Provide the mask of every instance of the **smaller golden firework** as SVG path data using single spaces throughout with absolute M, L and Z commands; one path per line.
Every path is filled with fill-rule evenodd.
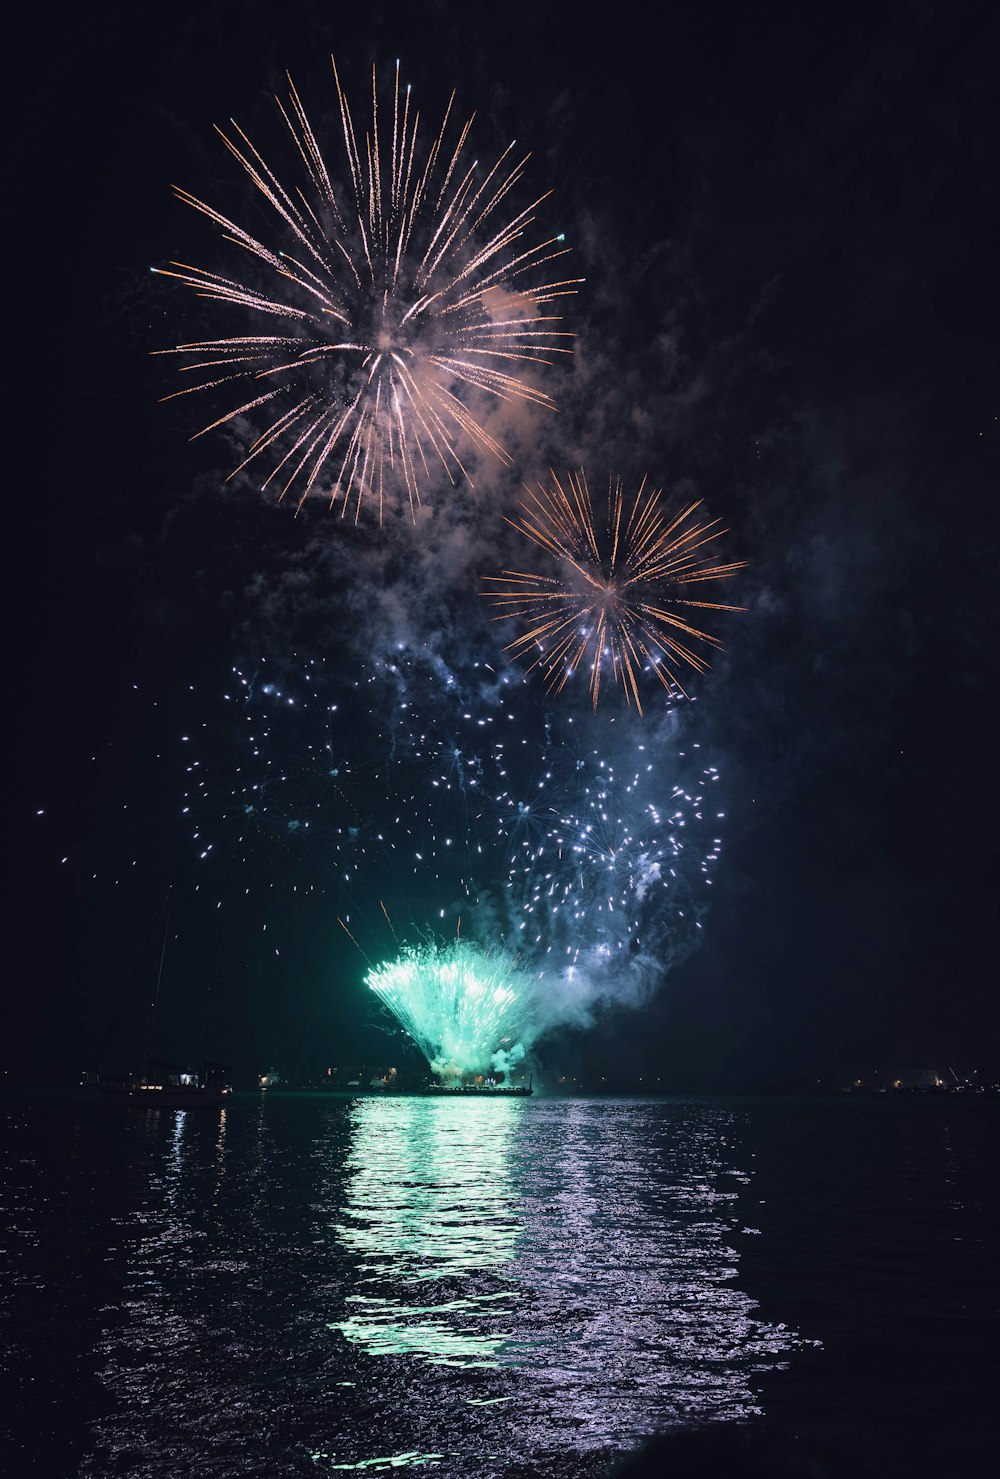
M 627 701 L 641 711 L 640 684 L 642 673 L 652 672 L 671 695 L 688 696 L 677 674 L 686 666 L 703 673 L 711 664 L 691 643 L 719 649 L 722 642 L 693 623 L 689 610 L 736 611 L 744 608 L 694 597 L 690 592 L 708 582 L 726 578 L 745 566 L 745 561 L 722 563 L 705 549 L 726 532 L 719 521 L 699 517 L 700 502 L 668 508 L 659 489 L 647 489 L 645 476 L 635 494 L 627 498 L 620 478 L 609 478 L 605 521 L 597 517 L 584 470 L 568 473 L 564 483 L 551 471 L 549 483 L 526 489 L 518 517 L 506 521 L 551 557 L 551 572 L 507 570 L 487 578 L 486 597 L 500 608 L 497 618 L 514 617 L 527 624 L 526 630 L 503 650 L 516 659 L 535 654 L 527 670 L 542 669 L 549 691 L 561 692 L 572 674 L 586 670 L 595 712 L 606 675 L 623 688 Z

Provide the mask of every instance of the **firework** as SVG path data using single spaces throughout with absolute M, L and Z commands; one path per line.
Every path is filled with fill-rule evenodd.
M 394 813 L 386 827 L 397 906 L 406 910 L 413 928 L 429 917 L 431 899 L 447 901 L 445 915 L 459 906 L 477 937 L 500 938 L 516 946 L 530 969 L 559 973 L 582 966 L 594 951 L 620 960 L 640 949 L 675 953 L 698 937 L 720 848 L 719 774 L 695 742 L 685 745 L 670 738 L 674 725 L 633 730 L 559 708 L 543 714 L 529 701 L 528 684 L 514 673 L 497 676 L 487 667 L 441 686 L 428 683 L 426 664 L 408 656 L 394 669 L 400 685 L 394 707 Z
M 626 955 L 646 943 L 673 950 L 698 927 L 721 842 L 716 833 L 721 814 L 712 807 L 711 789 L 719 780 L 718 770 L 641 744 L 614 763 L 594 748 L 580 749 L 565 743 L 554 746 L 541 782 L 532 784 L 534 823 L 527 846 L 511 840 L 509 794 L 497 796 L 499 845 L 506 847 L 506 891 L 517 940 L 530 956 L 572 970 L 596 950 L 603 959 Z
M 367 985 L 377 994 L 424 1053 L 433 1071 L 444 1079 L 461 1079 L 519 1059 L 519 1039 L 533 984 L 518 966 L 516 957 L 504 949 L 485 950 L 472 942 L 455 941 L 448 945 L 406 946 L 395 959 L 371 968 L 364 977 Z
M 626 496 L 620 478 L 609 481 L 605 519 L 597 518 L 584 472 L 567 474 L 565 486 L 553 472 L 550 484 L 527 489 L 518 517 L 507 521 L 549 557 L 552 572 L 506 570 L 488 581 L 487 597 L 500 608 L 500 617 L 516 617 L 528 628 L 504 649 L 517 658 L 534 655 L 527 670 L 542 669 L 549 691 L 560 692 L 576 671 L 587 672 L 592 708 L 596 711 L 605 674 L 622 687 L 628 702 L 641 712 L 640 676 L 651 671 L 671 695 L 687 696 L 678 673 L 685 667 L 704 672 L 710 664 L 692 643 L 718 649 L 721 642 L 692 621 L 691 611 L 730 611 L 742 609 L 694 596 L 698 587 L 734 574 L 745 562 L 721 563 L 704 549 L 724 533 L 718 521 L 707 521 L 698 515 L 699 502 L 668 511 L 659 489 L 647 489 L 645 478 L 632 498 Z
M 321 663 L 314 659 L 279 670 L 262 659 L 254 671 L 233 667 L 222 695 L 222 715 L 202 722 L 182 739 L 189 757 L 182 811 L 203 862 L 219 857 L 229 867 L 275 853 L 283 877 L 300 855 L 311 875 L 349 885 L 383 853 L 383 830 L 367 798 L 376 790 L 387 760 L 374 748 L 370 673 L 345 692 Z
M 528 378 L 534 369 L 571 350 L 552 305 L 576 288 L 554 265 L 566 252 L 561 234 L 532 241 L 535 213 L 546 194 L 519 209 L 514 205 L 528 159 L 511 143 L 488 169 L 468 157 L 471 120 L 452 126 L 453 94 L 437 133 L 423 127 L 408 87 L 400 91 L 398 62 L 388 108 L 381 117 L 373 67 L 371 127 L 360 136 L 334 64 L 344 162 L 342 190 L 290 78 L 288 98 L 277 99 L 300 178 L 285 186 L 238 125 L 220 137 L 261 196 L 274 234 L 264 241 L 185 189 L 175 194 L 217 226 L 242 252 L 238 277 L 175 262 L 160 270 L 217 303 L 236 307 L 252 321 L 244 332 L 158 351 L 179 355 L 192 382 L 174 396 L 220 389 L 238 391 L 237 404 L 211 420 L 196 436 L 245 416 L 262 414 L 267 422 L 232 475 L 249 466 L 268 469 L 262 484 L 301 503 L 313 492 L 356 518 L 366 496 L 382 502 L 404 488 L 412 513 L 432 467 L 471 483 L 461 444 L 510 460 L 473 405 L 478 395 L 552 408 L 554 402 Z

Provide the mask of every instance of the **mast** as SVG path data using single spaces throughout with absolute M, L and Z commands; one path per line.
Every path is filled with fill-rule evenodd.
M 202 1050 L 202 1059 L 207 1061 L 210 1029 L 217 990 L 220 963 L 223 944 L 223 917 L 220 911 L 217 947 L 211 988 L 206 1006 Z
M 139 973 L 155 935 L 165 904 L 169 899 L 169 889 L 167 897 L 159 907 L 141 947 L 126 978 L 116 1009 L 94 1055 L 93 1064 L 95 1070 L 100 1069 L 106 1054 L 123 1018 L 127 1006 L 133 999 L 133 993 Z
M 172 887 L 168 886 L 164 907 L 164 926 L 158 971 L 154 996 L 151 1006 L 151 1012 L 146 1057 L 150 1056 L 154 1039 L 155 1027 L 169 926 L 172 900 Z

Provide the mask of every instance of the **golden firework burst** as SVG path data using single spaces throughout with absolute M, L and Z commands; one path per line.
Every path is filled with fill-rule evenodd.
M 276 100 L 290 138 L 298 178 L 285 186 L 238 124 L 219 136 L 259 193 L 271 236 L 264 240 L 186 190 L 176 189 L 178 198 L 209 219 L 240 252 L 241 266 L 233 277 L 177 262 L 154 270 L 248 316 L 251 330 L 155 352 L 180 356 L 193 382 L 166 398 L 246 387 L 235 406 L 210 421 L 195 437 L 244 417 L 266 419 L 232 476 L 252 465 L 267 470 L 263 482 L 302 502 L 312 493 L 322 493 L 344 514 L 371 496 L 378 504 L 404 494 L 413 513 L 432 468 L 438 467 L 452 483 L 469 477 L 466 448 L 511 461 L 489 426 L 479 396 L 552 408 L 555 403 L 529 376 L 571 348 L 550 305 L 575 290 L 578 279 L 561 278 L 550 265 L 567 253 L 562 233 L 532 241 L 536 210 L 548 196 L 513 208 L 528 160 L 510 144 L 489 168 L 469 159 L 470 124 L 452 126 L 454 92 L 438 131 L 427 136 L 396 67 L 388 120 L 380 122 L 376 73 L 371 71 L 371 130 L 359 135 L 334 63 L 344 160 L 342 189 L 289 77 L 289 97 Z
M 498 618 L 515 617 L 527 628 L 504 649 L 514 658 L 532 657 L 528 670 L 541 669 L 550 691 L 561 691 L 575 672 L 586 671 L 595 712 L 606 676 L 623 688 L 627 701 L 642 713 L 640 683 L 642 674 L 652 672 L 670 694 L 688 696 L 678 675 L 686 666 L 701 673 L 710 666 L 699 646 L 720 649 L 720 640 L 694 623 L 691 611 L 736 611 L 744 608 L 696 597 L 697 587 L 728 577 L 745 566 L 744 560 L 722 563 L 706 549 L 725 533 L 719 520 L 707 520 L 699 514 L 700 501 L 670 509 L 659 489 L 648 488 L 645 477 L 634 495 L 626 496 L 621 478 L 609 479 L 605 517 L 598 518 L 583 469 L 561 479 L 552 471 L 548 483 L 525 489 L 518 517 L 506 521 L 548 556 L 549 570 L 506 570 L 487 579 L 486 597 L 499 608 Z

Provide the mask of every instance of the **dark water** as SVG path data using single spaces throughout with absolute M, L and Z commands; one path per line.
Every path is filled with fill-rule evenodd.
M 1000 1102 L 979 1100 L 460 1101 L 396 1098 L 242 1097 L 220 1112 L 127 1109 L 103 1103 L 21 1101 L 4 1105 L 0 1301 L 11 1472 L 91 1476 L 310 1475 L 416 1467 L 445 1475 L 602 1475 L 649 1434 L 675 1425 L 744 1423 L 815 1473 L 969 1472 L 992 1452 L 998 1301 L 995 1148 Z

